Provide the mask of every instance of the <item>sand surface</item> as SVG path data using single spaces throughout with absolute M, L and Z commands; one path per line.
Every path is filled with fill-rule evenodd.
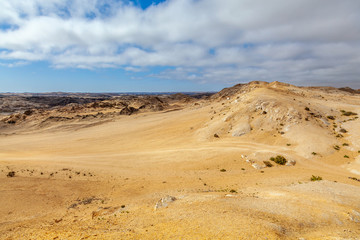
M 345 239 L 360 239 L 360 182 L 353 179 L 360 179 L 360 121 L 354 116 L 342 116 L 341 109 L 360 114 L 360 96 L 344 92 L 302 88 L 278 83 L 254 83 L 226 95 L 217 95 L 207 100 L 182 105 L 181 109 L 174 111 L 145 112 L 128 116 L 117 116 L 97 124 L 93 120 L 80 125 L 66 122 L 56 123 L 37 129 L 19 125 L 13 131 L 0 134 L 0 239 Z M 265 167 L 264 162 L 277 155 L 281 155 L 295 162 L 294 166 L 278 165 L 272 161 L 273 167 Z M 311 175 L 321 176 L 323 181 L 310 181 Z M 15 177 L 6 177 L 10 171 L 15 171 Z M 341 128 L 346 129 L 346 133 L 339 132 Z M 334 150 L 336 144 L 341 150 Z M 328 119 L 331 114 L 335 120 Z

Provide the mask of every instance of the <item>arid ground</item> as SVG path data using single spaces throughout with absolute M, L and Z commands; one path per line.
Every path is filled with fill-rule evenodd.
M 194 97 L 180 94 L 168 96 L 132 96 L 64 102 L 55 106 L 43 104 L 14 104 L 6 97 L 8 112 L 15 108 L 17 112 L 3 114 L 0 120 L 0 239 L 209 239 L 360 239 L 360 100 L 359 92 L 347 89 L 298 87 L 282 83 L 252 82 L 223 90 L 211 96 Z

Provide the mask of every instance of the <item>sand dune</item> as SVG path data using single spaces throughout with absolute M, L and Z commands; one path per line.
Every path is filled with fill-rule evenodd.
M 23 113 L 18 113 L 15 124 L 8 121 L 15 116 L 4 116 L 1 124 L 0 147 L 0 217 L 0 239 L 299 239 L 360 239 L 360 169 L 360 120 L 360 94 L 332 88 L 305 88 L 277 82 L 253 82 L 224 90 L 210 97 L 197 99 L 180 96 L 161 101 L 132 99 L 125 104 L 128 109 L 131 105 L 136 110 L 130 114 L 120 114 L 125 107 L 116 100 L 103 100 L 103 107 L 89 103 L 75 107 L 71 105 L 54 109 L 36 110 L 22 120 Z M 278 155 L 284 156 L 290 165 L 279 165 L 269 159 Z M 310 181 L 312 175 L 323 177 L 321 181 Z M 6 176 L 14 171 L 15 177 Z M 272 167 L 267 167 L 265 162 L 271 163 Z

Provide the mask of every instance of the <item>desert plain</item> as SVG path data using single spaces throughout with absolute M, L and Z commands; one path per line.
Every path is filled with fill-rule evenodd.
M 83 96 L 79 102 L 63 102 L 49 106 L 38 104 L 22 105 L 17 96 L 1 95 L 2 107 L 8 111 L 0 116 L 0 239 L 211 239 L 360 239 L 360 99 L 359 90 L 324 87 L 300 87 L 278 82 L 253 82 L 246 84 L 240 84 L 211 95 L 112 96 L 108 98 Z

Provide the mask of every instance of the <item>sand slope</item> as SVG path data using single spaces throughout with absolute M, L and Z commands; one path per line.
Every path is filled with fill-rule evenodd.
M 301 88 L 281 83 L 254 82 L 221 91 L 207 100 L 183 102 L 172 111 L 145 112 L 131 115 L 113 115 L 104 119 L 85 119 L 80 122 L 64 121 L 38 126 L 35 115 L 30 129 L 28 123 L 20 124 L 6 130 L 0 137 L 0 233 L 0 239 L 275 239 L 360 239 L 360 182 L 350 178 L 360 178 L 360 122 L 355 115 L 345 116 L 341 110 L 360 114 L 360 96 L 335 89 Z M 265 167 L 264 162 L 277 155 L 285 156 L 288 161 L 296 161 L 295 166 L 282 166 L 272 162 L 273 167 Z M 158 203 L 168 206 L 153 209 L 161 197 L 165 203 Z M 322 181 L 310 181 L 311 175 L 322 176 Z M 15 177 L 6 177 L 10 171 L 15 171 Z M 174 196 L 176 200 L 168 202 L 166 196 Z M 336 144 L 341 149 L 335 150 Z

